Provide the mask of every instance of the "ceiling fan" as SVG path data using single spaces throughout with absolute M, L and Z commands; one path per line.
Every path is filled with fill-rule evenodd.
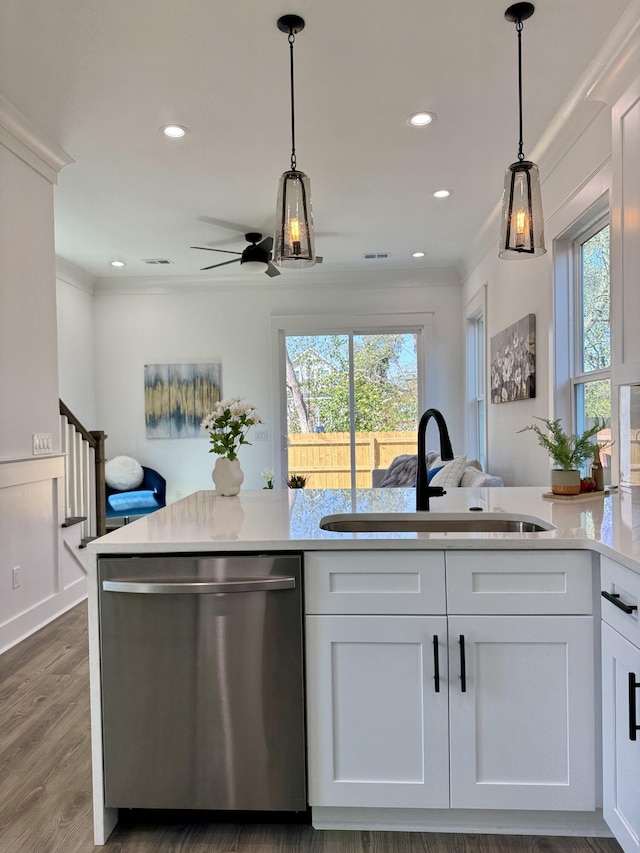
M 249 232 L 245 234 L 246 241 L 250 244 L 241 252 L 205 247 L 193 246 L 189 248 L 238 255 L 238 257 L 228 261 L 201 268 L 201 271 L 207 270 L 239 262 L 243 267 L 245 271 L 254 272 L 264 272 L 271 277 L 280 275 L 280 271 L 271 261 L 271 252 L 273 245 L 273 237 L 269 236 L 263 239 L 260 232 Z

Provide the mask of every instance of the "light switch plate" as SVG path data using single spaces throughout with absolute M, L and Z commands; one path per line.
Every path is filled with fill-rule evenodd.
M 268 429 L 264 428 L 265 429 L 258 429 L 254 431 L 254 441 L 258 442 L 263 441 L 261 442 L 268 441 L 269 436 Z
M 39 433 L 37 434 L 33 434 L 33 455 L 51 454 L 52 450 L 52 434 L 48 433 Z

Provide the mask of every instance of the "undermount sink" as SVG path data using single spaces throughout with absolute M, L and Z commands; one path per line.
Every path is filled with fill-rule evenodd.
M 331 532 L 354 533 L 409 532 L 428 533 L 456 532 L 461 533 L 534 533 L 555 530 L 555 526 L 542 520 L 522 515 L 503 513 L 435 513 L 349 513 L 329 515 L 320 519 L 320 528 Z

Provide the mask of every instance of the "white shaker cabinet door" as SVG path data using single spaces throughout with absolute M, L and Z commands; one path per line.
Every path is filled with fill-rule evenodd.
M 602 623 L 602 663 L 604 818 L 625 852 L 640 851 L 640 732 L 635 729 L 640 723 L 640 690 L 635 686 L 640 683 L 640 651 L 608 625 Z
M 593 627 L 591 617 L 521 616 L 449 616 L 451 779 L 451 808 L 559 810 L 593 810 L 595 806 L 594 681 L 593 652 Z
M 349 806 L 419 808 L 449 808 L 448 739 L 448 697 L 446 647 L 446 616 L 308 616 L 306 620 L 309 765 L 309 799 L 311 806 Z

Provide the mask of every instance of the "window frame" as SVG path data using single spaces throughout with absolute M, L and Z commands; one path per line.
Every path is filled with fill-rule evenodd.
M 466 377 L 466 424 L 467 454 L 469 458 L 477 458 L 483 466 L 483 470 L 487 471 L 488 447 L 488 408 L 486 402 L 487 372 L 487 312 L 486 301 L 487 285 L 483 285 L 481 289 L 465 306 Z M 483 429 L 481 429 L 479 414 L 481 408 L 483 415 Z M 482 323 L 482 333 L 478 332 L 479 323 Z
M 413 333 L 417 335 L 418 413 L 424 410 L 428 387 L 430 383 L 428 366 L 432 345 L 433 311 L 413 314 L 403 313 L 379 315 L 359 315 L 355 316 L 325 315 L 289 316 L 272 317 L 272 358 L 274 382 L 272 392 L 274 419 L 274 427 L 279 437 L 279 445 L 274 441 L 274 469 L 276 482 L 281 482 L 288 468 L 287 409 L 285 351 L 285 338 L 292 335 L 334 334 L 349 335 L 350 360 L 353 360 L 353 336 L 358 334 Z M 355 460 L 355 438 L 353 426 L 353 387 L 351 382 L 350 403 L 352 419 L 351 438 L 351 453 L 352 483 L 354 482 Z
M 584 388 L 590 382 L 609 381 L 611 404 L 612 410 L 614 392 L 612 381 L 611 353 L 608 367 L 595 370 L 584 370 L 583 277 L 583 266 L 582 262 L 583 246 L 598 233 L 611 225 L 609 211 L 607 210 L 580 231 L 571 241 L 573 257 L 572 262 L 572 283 L 573 321 L 571 325 L 572 341 L 572 353 L 570 377 L 569 381 L 571 392 L 571 417 L 572 431 L 579 435 L 585 428 L 584 418 L 577 408 L 578 387 Z
M 570 425 L 572 432 L 581 431 L 576 403 L 577 388 L 589 382 L 602 380 L 609 381 L 611 392 L 611 435 L 616 436 L 618 425 L 618 401 L 612 378 L 612 364 L 606 370 L 586 371 L 576 369 L 582 365 L 582 280 L 581 255 L 582 245 L 608 224 L 611 230 L 611 219 L 609 202 L 610 168 L 605 168 L 572 199 L 566 210 L 562 211 L 565 222 L 573 212 L 572 221 L 554 238 L 554 327 L 553 418 L 559 418 Z M 612 483 L 618 482 L 618 449 L 615 440 L 612 448 L 610 474 Z M 610 326 L 612 339 L 615 331 Z

